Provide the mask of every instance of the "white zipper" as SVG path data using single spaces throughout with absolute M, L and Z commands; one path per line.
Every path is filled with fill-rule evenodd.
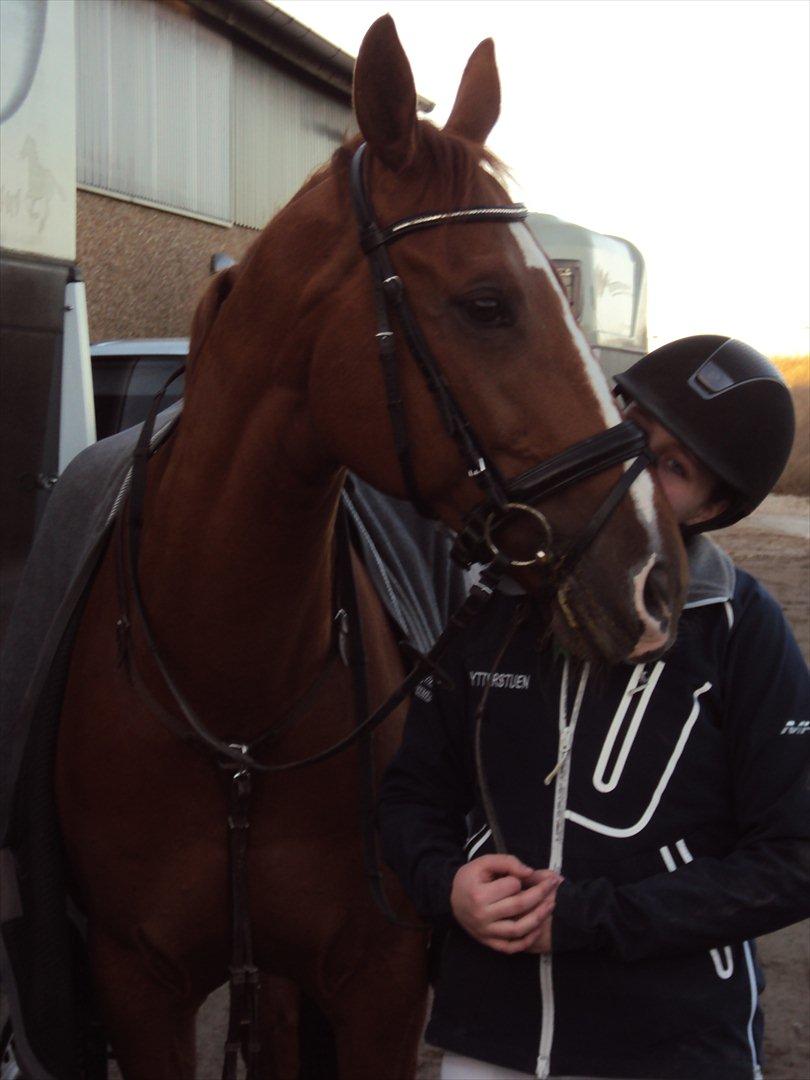
M 569 661 L 566 656 L 562 673 L 559 704 L 559 744 L 557 765 L 544 781 L 549 784 L 555 778 L 554 803 L 549 864 L 549 868 L 559 873 L 562 867 L 565 818 L 570 768 L 570 751 L 589 673 L 590 667 L 586 662 L 582 670 L 570 719 L 567 714 Z M 550 953 L 540 956 L 539 970 L 542 1010 L 540 1041 L 535 1075 L 542 1080 L 550 1075 L 550 1056 L 554 1031 L 554 1007 L 552 957 Z
M 757 1009 L 758 995 L 754 965 L 750 942 L 744 940 L 743 949 L 748 973 L 751 999 L 751 1005 L 749 1018 L 747 1026 L 747 1035 L 752 1057 L 752 1072 L 753 1080 L 763 1080 L 763 1072 L 757 1057 L 755 1042 L 753 1034 L 753 1023 Z

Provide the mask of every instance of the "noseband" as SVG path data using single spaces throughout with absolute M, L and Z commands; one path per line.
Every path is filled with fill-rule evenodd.
M 482 490 L 484 498 L 467 517 L 451 551 L 455 560 L 467 568 L 473 563 L 498 561 L 503 568 L 542 566 L 557 578 L 568 573 L 615 509 L 636 477 L 652 460 L 643 431 L 629 420 L 579 442 L 506 482 L 454 396 L 421 331 L 409 305 L 402 280 L 395 271 L 388 252 L 389 245 L 407 235 L 440 225 L 524 221 L 528 212 L 525 205 L 485 206 L 416 215 L 382 229 L 376 222 L 366 190 L 363 170 L 365 144 L 361 144 L 353 156 L 350 172 L 351 197 L 359 227 L 360 245 L 370 260 L 377 328 L 376 334 L 396 452 L 408 497 L 423 516 L 436 516 L 419 491 L 414 472 L 405 411 L 398 375 L 392 315 L 396 317 L 409 349 L 434 398 L 446 431 L 456 442 L 468 475 Z M 634 458 L 579 536 L 564 549 L 555 552 L 551 525 L 534 503 L 573 484 L 630 458 Z M 497 533 L 502 525 L 522 515 L 539 528 L 543 540 L 530 559 L 512 559 L 498 548 Z

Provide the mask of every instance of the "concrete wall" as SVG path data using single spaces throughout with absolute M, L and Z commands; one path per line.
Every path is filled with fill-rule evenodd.
M 86 282 L 91 343 L 113 338 L 187 336 L 194 308 L 208 278 L 211 256 L 222 251 L 238 261 L 258 234 L 257 230 L 236 226 L 228 228 L 81 190 L 77 191 L 77 263 Z

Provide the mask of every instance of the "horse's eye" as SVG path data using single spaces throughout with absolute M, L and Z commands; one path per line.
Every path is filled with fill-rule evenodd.
M 465 298 L 462 302 L 462 306 L 465 313 L 471 320 L 479 324 L 489 326 L 502 326 L 511 325 L 513 321 L 512 314 L 504 298 L 494 294 L 488 293 Z

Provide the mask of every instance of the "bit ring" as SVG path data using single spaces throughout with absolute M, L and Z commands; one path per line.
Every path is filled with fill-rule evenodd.
M 542 527 L 545 534 L 545 546 L 538 549 L 531 559 L 514 559 L 508 556 L 504 556 L 512 568 L 526 568 L 537 564 L 542 565 L 548 563 L 551 557 L 552 535 L 551 527 L 546 517 L 539 510 L 525 503 L 506 503 L 503 507 L 491 512 L 487 517 L 484 523 L 483 535 L 484 541 L 493 558 L 503 555 L 493 539 L 492 534 L 493 527 L 502 524 L 507 513 L 518 512 L 526 514 Z M 500 520 L 495 523 L 496 514 L 500 515 Z

